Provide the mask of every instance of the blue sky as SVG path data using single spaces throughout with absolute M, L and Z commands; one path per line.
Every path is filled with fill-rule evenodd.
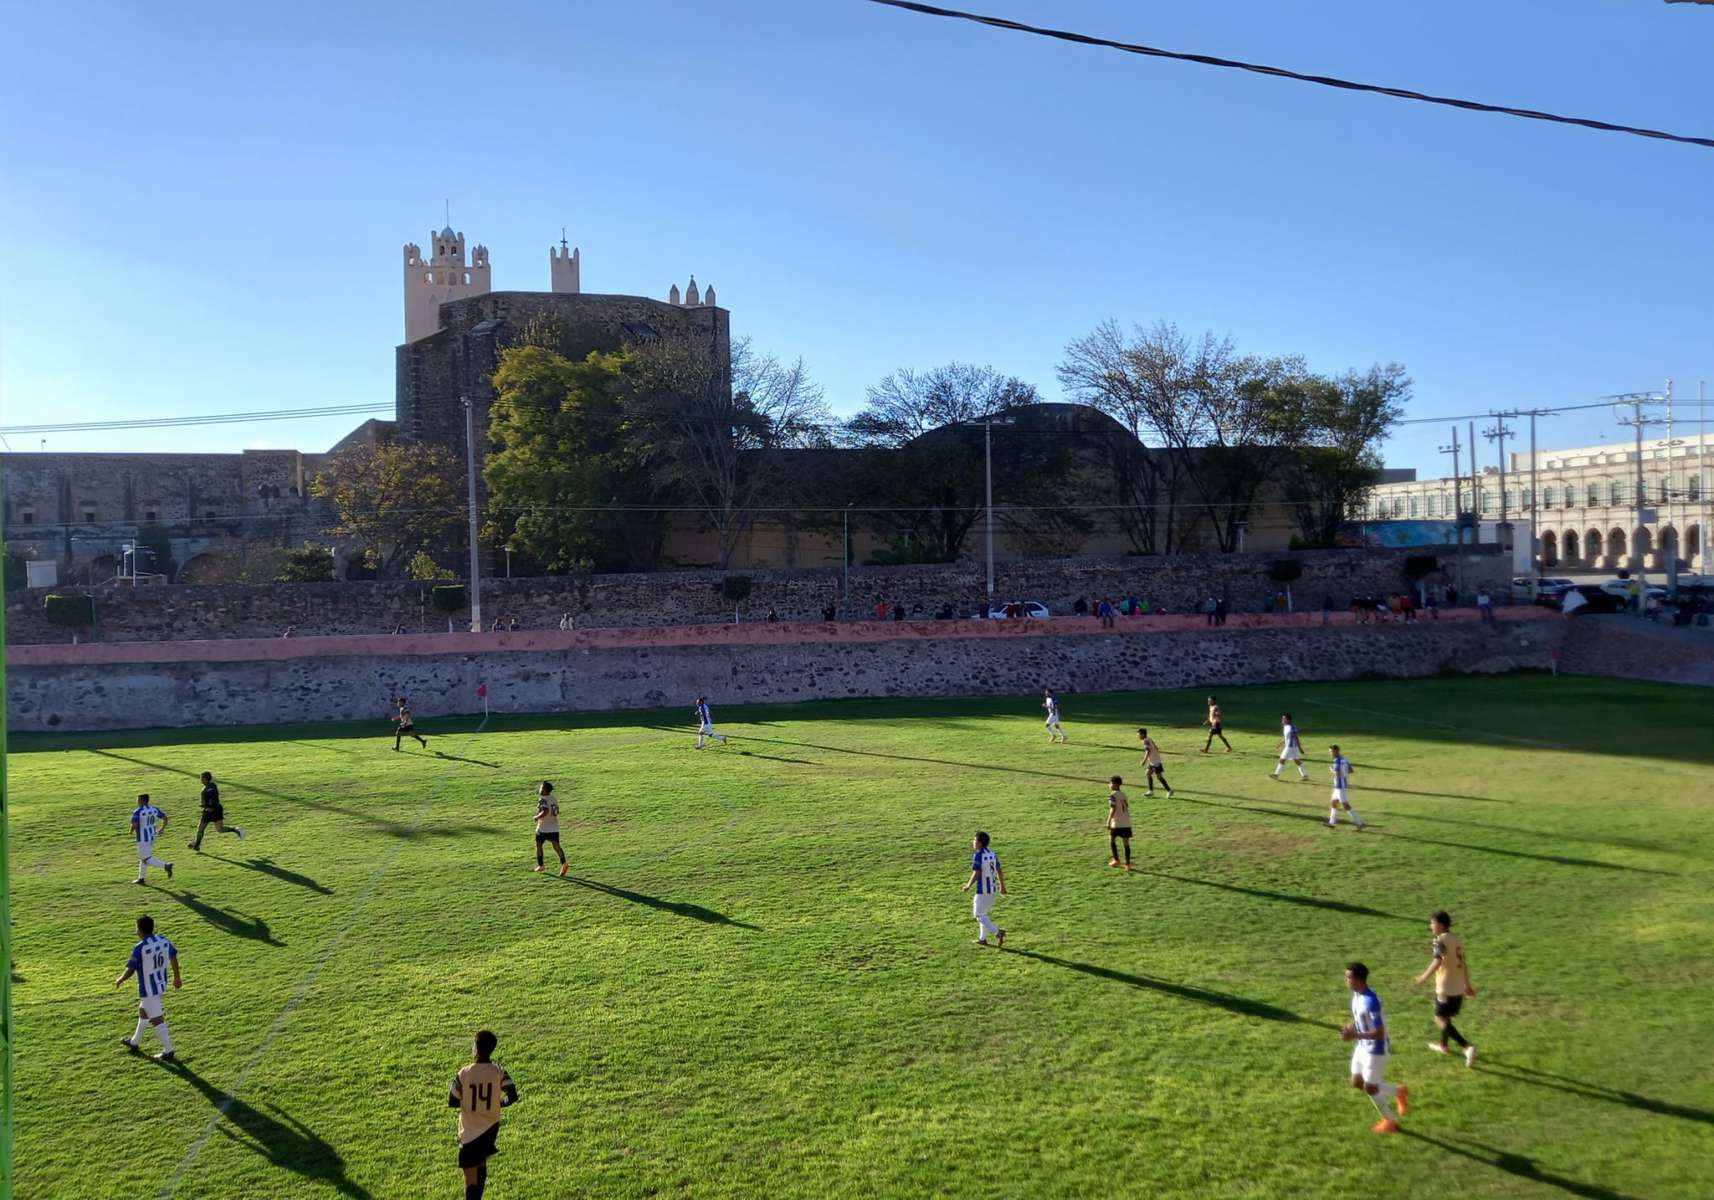
M 401 244 L 427 241 L 450 198 L 454 226 L 492 250 L 495 288 L 547 289 L 546 251 L 563 226 L 582 249 L 585 290 L 659 295 L 694 272 L 761 348 L 805 358 L 839 412 L 856 410 L 865 386 L 897 366 L 988 362 L 1057 395 L 1054 368 L 1064 344 L 1106 317 L 1229 332 L 1247 350 L 1304 353 L 1319 370 L 1400 360 L 1417 381 L 1412 416 L 1581 401 L 1618 391 L 1714 383 L 1714 151 L 1406 103 L 1046 41 L 844 0 L 659 0 L 655 3 L 335 5 L 10 5 L 1 97 L 0 423 L 120 418 L 392 400 L 394 345 L 402 338 Z M 1714 10 L 1688 4 L 1499 0 L 1455 4 L 985 0 L 983 11 L 1141 42 L 1697 134 L 1714 134 L 1706 83 Z M 340 419 L 47 438 L 49 450 L 326 448 L 356 421 Z M 1623 436 L 1604 415 L 1544 421 L 1543 443 L 1562 446 Z M 1434 471 L 1442 426 L 1396 437 L 1388 461 Z

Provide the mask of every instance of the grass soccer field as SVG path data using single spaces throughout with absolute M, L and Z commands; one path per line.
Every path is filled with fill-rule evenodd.
M 19 1197 L 399 1198 L 462 1195 L 448 1091 L 477 1027 L 493 1028 L 522 1100 L 505 1115 L 489 1198 L 599 1196 L 1707 1197 L 1714 1194 L 1714 702 L 1690 688 L 1523 675 L 1230 689 L 1220 694 L 1236 754 L 1200 755 L 1200 693 L 1064 696 L 1069 745 L 1047 743 L 1038 699 L 893 700 L 714 710 L 732 744 L 697 752 L 686 711 L 424 722 L 430 749 L 393 753 L 388 724 L 20 739 L 11 755 Z M 1389 1076 L 1413 1091 L 1402 1135 L 1372 1135 L 1373 1108 L 1347 1081 L 1345 962 L 1366 960 L 1395 1041 Z M 179 948 L 187 985 L 165 1003 L 181 1062 L 168 1068 L 119 1047 L 135 1023 L 135 986 L 113 989 L 145 909 Z M 1409 985 L 1429 959 L 1428 912 L 1451 909 L 1479 992 L 1458 1021 L 1482 1052 L 1475 1069 L 1429 1052 L 1432 989 Z M 1012 892 L 996 905 L 1006 950 L 976 949 L 966 880 L 973 830 L 990 830 Z M 161 843 L 177 874 L 138 888 L 126 825 L 136 792 L 148 790 L 173 819 Z M 571 878 L 532 874 L 534 790 L 544 777 L 559 789 Z M 1106 867 L 1106 778 L 1126 775 L 1137 828 L 1134 874 Z M 1330 741 L 1356 764 L 1352 801 L 1371 828 L 1324 829 Z M 201 855 L 188 851 L 205 768 L 248 840 L 209 834 Z M 1282 709 L 1302 727 L 1311 783 L 1270 781 Z M 1146 722 L 1163 746 L 1176 799 L 1143 798 L 1135 727 Z

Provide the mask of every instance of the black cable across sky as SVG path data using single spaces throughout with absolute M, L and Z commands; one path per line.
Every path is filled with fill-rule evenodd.
M 961 20 L 996 28 L 1139 55 L 1249 72 L 1349 91 L 1368 93 L 1477 112 L 1490 113 L 1710 148 L 1714 148 L 1714 138 L 1687 135 L 1584 118 L 1424 93 L 1402 88 L 1353 81 L 1330 76 L 1310 74 L 1284 68 L 1200 54 L 1174 51 L 1069 31 L 1035 26 L 1012 20 L 904 0 L 868 0 L 873 3 L 924 15 Z

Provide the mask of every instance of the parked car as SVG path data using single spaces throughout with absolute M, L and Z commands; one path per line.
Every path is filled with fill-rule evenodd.
M 1561 603 L 1566 592 L 1577 586 L 1572 579 L 1560 577 L 1543 577 L 1538 579 L 1530 577 L 1517 577 L 1512 580 L 1512 595 L 1518 599 L 1529 599 L 1533 596 L 1535 603 L 1555 607 Z
M 1050 614 L 1046 605 L 1039 602 L 1010 602 L 1020 606 L 1022 616 L 1031 619 L 1048 619 Z M 989 619 L 1007 619 L 1008 615 L 1007 611 L 1008 605 L 994 605 L 987 614 L 978 613 L 973 615 L 979 620 L 985 616 Z
M 1635 580 L 1613 579 L 1599 583 L 1599 589 L 1609 595 L 1615 596 L 1625 600 L 1631 599 L 1631 587 Z M 1647 585 L 1646 592 L 1649 597 L 1663 601 L 1668 595 L 1666 588 L 1655 585 Z
M 1607 592 L 1599 585 L 1578 585 L 1574 588 L 1587 603 L 1575 609 L 1571 615 L 1592 615 L 1616 613 L 1624 610 L 1626 598 Z

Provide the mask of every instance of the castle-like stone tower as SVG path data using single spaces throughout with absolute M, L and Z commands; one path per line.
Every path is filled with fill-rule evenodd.
M 562 240 L 557 248 L 550 247 L 550 266 L 551 292 L 561 294 L 576 294 L 580 292 L 580 252 L 578 248 L 568 246 L 562 230 Z
M 417 244 L 404 245 L 404 286 L 406 342 L 413 342 L 436 332 L 440 326 L 439 306 L 448 301 L 487 294 L 491 291 L 491 267 L 486 246 L 477 245 L 467 265 L 465 236 L 447 227 L 431 237 L 433 257 L 425 262 Z M 576 263 L 574 250 L 571 269 L 575 292 Z

